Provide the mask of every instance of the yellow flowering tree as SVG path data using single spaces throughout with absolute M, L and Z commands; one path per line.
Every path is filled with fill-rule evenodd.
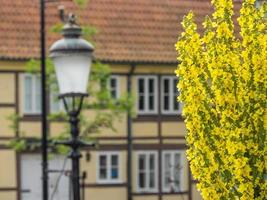
M 262 200 L 267 198 L 267 150 L 267 141 L 266 137 L 267 125 L 267 17 L 267 5 L 265 4 L 258 8 L 255 7 L 255 0 L 243 0 L 238 21 L 240 28 L 240 34 L 234 33 L 233 12 L 233 2 L 229 0 L 212 0 L 215 11 L 211 17 L 207 16 L 203 24 L 205 31 L 201 36 L 198 32 L 192 11 L 185 17 L 182 23 L 184 31 L 178 39 L 176 46 L 179 64 L 176 73 L 179 78 L 178 88 L 180 92 L 179 100 L 184 104 L 183 113 L 187 129 L 187 143 L 189 147 L 187 154 L 193 176 L 198 182 L 197 186 L 203 198 L 213 200 L 226 200 L 233 199 L 250 200 L 255 199 Z

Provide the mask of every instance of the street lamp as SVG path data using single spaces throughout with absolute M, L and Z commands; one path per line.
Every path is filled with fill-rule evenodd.
M 76 24 L 74 15 L 70 13 L 68 20 L 63 29 L 63 38 L 55 42 L 50 49 L 50 56 L 52 59 L 55 66 L 56 75 L 59 87 L 59 98 L 63 100 L 64 105 L 69 117 L 69 121 L 71 126 L 71 138 L 66 141 L 56 142 L 59 144 L 68 146 L 72 149 L 69 155 L 72 161 L 72 172 L 73 200 L 80 200 L 79 163 L 79 159 L 81 158 L 81 154 L 78 149 L 85 146 L 92 145 L 84 142 L 79 139 L 79 121 L 78 117 L 81 110 L 84 97 L 88 96 L 87 87 L 92 59 L 92 54 L 94 49 L 92 45 L 84 39 L 80 38 L 82 33 L 81 28 Z

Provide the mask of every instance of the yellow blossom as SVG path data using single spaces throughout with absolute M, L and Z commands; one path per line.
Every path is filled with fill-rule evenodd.
M 267 129 L 267 36 L 266 32 L 267 22 L 266 17 L 267 5 L 257 10 L 254 6 L 255 0 L 244 0 L 238 21 L 241 28 L 240 32 L 241 38 L 236 38 L 232 19 L 233 11 L 233 2 L 229 0 L 212 0 L 215 10 L 211 18 L 207 16 L 203 24 L 205 31 L 202 37 L 198 32 L 192 11 L 185 17 L 182 25 L 185 30 L 178 39 L 176 47 L 180 64 L 175 72 L 180 79 L 178 86 L 180 93 L 179 101 L 184 102 L 183 113 L 188 133 L 186 138 L 188 147 L 187 156 L 190 161 L 190 166 L 193 176 L 200 182 L 196 185 L 204 200 L 236 199 L 247 200 L 265 200 L 267 195 L 267 185 L 266 181 L 267 167 L 267 139 L 266 135 Z

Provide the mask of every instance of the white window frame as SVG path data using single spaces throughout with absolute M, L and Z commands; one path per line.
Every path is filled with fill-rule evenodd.
M 136 90 L 137 98 L 137 108 L 138 114 L 144 114 L 142 115 L 151 114 L 157 114 L 158 112 L 158 92 L 157 88 L 158 84 L 158 77 L 153 75 L 147 76 L 149 75 L 139 75 L 141 76 L 136 76 L 137 86 Z M 149 79 L 153 79 L 154 81 L 154 109 L 152 110 L 148 109 L 149 107 L 149 102 L 148 85 L 148 81 Z M 144 110 L 139 110 L 139 91 L 138 93 L 139 85 L 139 80 L 140 80 L 143 79 L 144 81 Z
M 36 109 L 37 105 L 36 98 L 37 94 L 36 93 L 37 77 L 41 75 L 36 74 L 32 74 L 26 73 L 23 77 L 23 86 L 24 90 L 23 101 L 23 113 L 26 114 L 41 114 L 41 101 L 40 103 L 40 110 L 38 110 Z M 31 110 L 27 110 L 26 108 L 25 101 L 27 101 L 26 96 L 26 91 L 25 84 L 26 78 L 30 78 L 32 80 L 31 91 L 32 97 L 31 95 L 32 107 L 31 105 L 32 109 Z M 41 78 L 40 80 L 40 86 L 41 84 Z M 41 87 L 38 89 L 41 90 Z M 39 99 L 41 100 L 41 98 Z
M 111 79 L 115 79 L 116 81 L 116 88 L 114 88 L 116 92 L 116 96 L 115 99 L 118 99 L 120 96 L 120 89 L 119 91 L 120 85 L 119 76 L 115 75 L 111 75 L 109 81 L 109 85 L 108 85 L 110 92 L 111 95 L 111 88 L 112 90 L 111 85 Z
M 178 103 L 178 110 L 175 110 L 174 107 L 174 97 L 177 95 L 173 93 L 173 88 L 174 86 L 173 81 L 178 79 L 177 78 L 176 76 L 162 76 L 161 79 L 161 113 L 164 114 L 181 114 L 182 112 L 182 104 L 180 103 Z M 164 109 L 164 95 L 165 97 L 164 90 L 164 80 L 167 80 L 165 79 L 169 80 L 169 98 L 169 109 L 167 110 Z
M 102 151 L 97 153 L 97 160 L 96 164 L 97 176 L 97 180 L 96 180 L 98 184 L 115 184 L 122 183 L 121 176 L 121 157 L 120 152 L 114 151 Z M 118 178 L 116 179 L 112 179 L 111 176 L 111 157 L 112 155 L 116 155 L 118 158 Z M 101 179 L 100 176 L 100 165 L 99 160 L 100 162 L 100 156 L 106 156 L 107 158 L 107 178 L 105 179 Z
M 171 191 L 171 187 L 173 187 L 174 187 L 172 182 L 170 187 L 167 187 L 164 185 L 165 175 L 165 167 L 164 169 L 165 163 L 165 155 L 167 154 L 171 154 L 171 159 L 172 165 L 174 165 L 173 161 L 174 163 L 175 154 L 180 154 L 180 156 L 181 170 L 179 170 L 180 176 L 180 187 L 178 192 L 182 192 L 185 191 L 184 172 L 185 174 L 185 151 L 183 150 L 164 150 L 166 151 L 162 151 L 162 164 L 161 162 L 162 170 L 162 183 L 161 181 L 162 187 L 162 191 L 168 193 L 173 192 Z M 174 177 L 174 172 L 175 171 L 171 170 L 171 177 Z
M 136 152 L 137 158 L 137 162 L 136 168 L 137 176 L 136 188 L 138 193 L 157 193 L 158 191 L 158 156 L 158 152 L 156 151 L 138 151 Z M 146 173 L 146 179 L 145 186 L 144 188 L 140 188 L 139 183 L 139 159 L 140 155 L 144 155 L 146 156 L 145 161 L 146 165 L 145 163 L 146 170 L 145 175 Z M 149 160 L 149 155 L 154 155 L 155 159 L 155 175 L 154 179 L 155 181 L 155 187 L 153 188 L 151 188 L 147 185 L 149 185 L 149 164 L 148 166 Z

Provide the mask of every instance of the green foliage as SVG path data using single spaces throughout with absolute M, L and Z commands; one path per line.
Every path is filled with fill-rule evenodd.
M 23 151 L 27 149 L 27 141 L 24 139 L 20 139 L 22 138 L 18 139 L 11 140 L 9 144 L 7 145 L 12 148 L 16 151 L 21 152 L 19 151 Z
M 70 152 L 70 148 L 62 145 L 55 145 L 54 153 L 65 155 L 69 153 L 67 152 Z
M 8 121 L 9 119 L 10 123 L 9 127 L 14 133 L 18 133 L 19 131 L 19 116 L 16 114 L 12 114 L 8 116 L 7 119 Z
M 62 30 L 64 25 L 61 23 L 59 23 L 54 25 L 50 28 L 50 32 L 55 33 L 61 33 Z
M 67 121 L 68 117 L 66 113 L 62 111 L 54 113 L 50 113 L 48 116 L 48 120 L 53 121 L 60 121 L 58 120 L 63 121 Z
M 81 8 L 85 8 L 87 6 L 88 2 L 88 0 L 74 0 L 75 4 L 79 6 Z
M 91 42 L 94 46 L 96 45 L 94 41 L 93 40 L 93 36 L 94 36 L 99 32 L 97 28 L 90 26 L 82 26 L 82 28 L 83 38 Z
M 47 90 L 50 90 L 51 85 L 56 82 L 55 72 L 54 70 L 54 66 L 51 59 L 49 58 L 47 58 L 46 61 L 46 84 Z M 30 74 L 39 74 L 40 72 L 40 60 L 32 59 L 28 61 L 26 65 L 26 72 Z
M 31 60 L 27 62 L 26 67 L 26 72 L 30 73 L 35 74 L 40 72 L 40 61 L 35 59 L 31 59 Z M 49 76 L 54 73 L 54 67 L 52 62 L 51 59 L 47 58 L 46 61 L 46 75 Z
M 97 28 L 95 27 L 90 26 L 86 25 L 81 26 L 82 28 L 82 34 L 84 39 L 86 39 L 86 40 L 91 42 L 94 46 L 96 45 L 94 41 L 93 40 L 93 36 L 94 36 L 99 32 Z M 50 32 L 55 33 L 61 33 L 64 26 L 62 23 L 59 23 L 54 25 L 50 28 Z

